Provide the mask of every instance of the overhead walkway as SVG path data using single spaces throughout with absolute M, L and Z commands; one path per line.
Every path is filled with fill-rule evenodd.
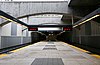
M 83 50 L 76 47 L 75 47 L 63 42 L 40 42 L 33 44 L 19 49 L 11 51 L 11 53 L 9 54 L 0 55 L 0 65 L 100 65 L 100 60 L 99 56 L 97 57 L 95 57 L 91 55 L 86 53 L 87 52 L 89 52 L 84 50 Z

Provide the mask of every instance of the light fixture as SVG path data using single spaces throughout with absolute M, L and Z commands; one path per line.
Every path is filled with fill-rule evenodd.
M 3 16 L 0 16 L 0 18 L 3 18 L 9 21 L 13 22 L 14 21 Z
M 3 18 L 9 21 L 13 22 L 17 24 L 19 24 L 19 23 L 12 20 L 0 15 L 0 18 Z M 28 27 L 26 26 L 22 25 L 25 27 Z
M 52 28 L 54 27 L 46 27 L 40 28 L 39 26 L 38 30 L 41 31 L 46 31 L 44 30 L 51 31 L 57 31 L 62 30 L 60 28 L 56 27 Z
M 14 21 L 3 16 L 0 16 L 0 18 L 3 18 L 9 21 L 13 22 L 17 24 L 20 24 L 16 22 L 14 22 Z
M 84 21 L 78 24 L 73 26 L 73 28 L 78 27 L 76 26 L 82 25 L 82 24 L 87 22 L 99 16 L 100 16 L 99 14 L 97 15 L 96 15 L 88 19 L 87 19 Z

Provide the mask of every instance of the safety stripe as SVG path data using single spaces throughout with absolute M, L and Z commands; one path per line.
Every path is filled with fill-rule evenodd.
M 24 49 L 32 45 L 29 45 L 24 47 L 11 51 L 9 52 L 16 52 Z M 0 54 L 0 58 L 1 58 L 8 55 L 10 54 Z
M 14 50 L 10 51 L 12 52 L 17 52 L 26 48 L 32 45 L 29 45 L 24 47 Z
M 3 56 L 7 56 L 7 54 L 0 54 L 0 58 L 5 57 Z
M 83 49 L 77 47 L 69 44 L 68 43 L 64 43 L 66 44 L 73 48 L 74 48 L 81 51 L 87 53 L 85 52 L 90 52 Z M 92 56 L 100 59 L 100 55 L 94 54 L 89 54 Z
M 94 54 L 90 54 L 90 55 L 100 59 L 100 55 Z
M 89 52 L 89 51 L 79 48 L 75 46 L 71 45 L 67 43 L 64 44 L 66 44 L 73 48 L 74 48 L 83 52 Z

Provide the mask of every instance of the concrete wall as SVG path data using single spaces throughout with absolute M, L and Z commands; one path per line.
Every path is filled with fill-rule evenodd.
M 100 23 L 92 21 L 91 24 L 91 35 L 94 36 L 100 36 Z
M 1 48 L 0 49 L 3 48 L 14 46 L 22 44 L 31 42 L 31 37 L 23 37 L 23 43 L 21 43 L 21 37 L 19 36 L 2 36 L 1 39 Z
M 25 28 L 19 24 L 17 24 L 13 22 L 12 22 L 10 23 L 9 23 L 1 27 L 0 28 L 0 49 L 4 48 L 18 45 L 31 42 L 31 37 L 28 37 L 30 36 L 25 33 L 29 31 L 25 31 L 24 30 L 23 35 L 22 35 L 22 30 Z M 6 21 L 4 19 L 0 19 L 0 22 Z M 23 43 L 22 41 L 22 37 L 23 36 Z M 27 20 L 23 21 L 26 22 L 27 22 Z
M 23 43 L 27 43 L 31 42 L 31 37 L 23 37 Z
M 22 36 L 22 26 L 19 24 L 17 24 L 17 36 Z
M 98 22 L 92 21 L 90 21 L 84 24 L 79 27 L 73 29 L 73 41 L 71 42 L 77 43 L 91 47 L 98 48 L 100 49 L 100 42 L 99 44 L 100 40 L 100 24 Z
M 16 23 L 12 23 L 11 26 L 11 36 L 16 36 L 17 34 L 17 24 Z
M 100 36 L 81 36 L 81 44 L 91 47 L 97 48 L 100 49 Z
M 5 25 L 1 28 L 2 30 L 1 36 L 11 36 L 11 24 L 13 23 L 9 23 Z
M 2 36 L 1 39 L 1 48 L 9 47 L 12 46 L 17 45 L 21 43 L 21 41 L 20 37 L 12 36 Z

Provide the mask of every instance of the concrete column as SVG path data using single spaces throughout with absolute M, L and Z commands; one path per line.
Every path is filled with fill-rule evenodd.
M 0 28 L 0 50 L 1 48 L 1 26 Z M 0 17 L 0 25 L 2 21 L 2 20 Z
M 0 50 L 1 48 L 1 26 L 0 28 Z
M 28 37 L 29 36 L 28 31 L 27 29 L 26 31 L 26 37 Z M 27 25 L 29 22 L 29 17 L 27 17 Z
M 14 23 L 12 23 L 11 26 L 11 36 L 17 36 L 17 25 Z
M 91 35 L 91 22 L 87 22 L 85 25 L 85 34 L 87 35 Z

